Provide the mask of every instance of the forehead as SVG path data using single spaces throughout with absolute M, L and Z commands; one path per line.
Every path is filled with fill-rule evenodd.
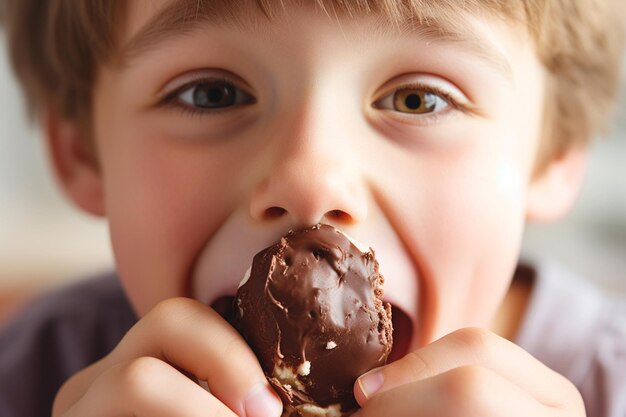
M 271 0 L 155 0 L 149 1 L 137 0 L 126 4 L 125 7 L 144 14 L 168 8 L 175 12 L 182 20 L 198 20 L 207 17 L 218 16 L 236 22 L 241 16 L 261 15 L 270 20 L 281 15 L 292 6 L 315 8 L 331 16 L 346 18 L 358 16 L 376 14 L 393 23 L 410 23 L 416 21 L 423 23 L 448 21 L 453 22 L 457 14 L 469 11 L 474 13 L 499 15 L 517 20 L 524 20 L 528 0 L 522 0 L 514 2 L 503 2 L 499 0 L 438 0 Z
M 119 63 L 126 63 L 145 52 L 158 47 L 163 41 L 192 33 L 208 25 L 215 27 L 225 27 L 251 33 L 259 34 L 279 25 L 272 23 L 289 22 L 290 14 L 297 10 L 315 13 L 336 21 L 341 26 L 367 17 L 370 23 L 365 29 L 368 36 L 395 34 L 401 35 L 416 34 L 422 38 L 451 43 L 458 43 L 470 51 L 493 61 L 498 66 L 506 66 L 502 59 L 487 48 L 472 31 L 472 19 L 479 15 L 502 17 L 506 14 L 509 20 L 522 21 L 521 13 L 512 5 L 502 11 L 502 2 L 489 0 L 466 0 L 462 6 L 455 0 L 311 0 L 304 2 L 296 0 L 241 0 L 236 2 L 228 0 L 139 0 L 127 3 L 126 24 L 122 32 L 118 58 Z M 473 3 L 472 14 L 468 12 L 467 2 Z

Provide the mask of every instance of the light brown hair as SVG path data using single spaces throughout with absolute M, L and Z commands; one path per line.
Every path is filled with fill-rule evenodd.
M 543 141 L 541 152 L 545 159 L 576 145 L 584 145 L 607 126 L 619 89 L 620 67 L 625 40 L 623 0 L 314 0 L 318 6 L 330 13 L 346 16 L 375 13 L 385 16 L 393 22 L 416 23 L 428 26 L 433 17 L 453 20 L 459 10 L 488 14 L 524 24 L 535 43 L 538 55 L 548 73 Z M 50 106 L 62 116 L 88 127 L 91 114 L 91 95 L 98 68 L 108 62 L 116 53 L 116 32 L 123 23 L 125 0 L 0 0 L 5 2 L 0 13 L 6 29 L 11 60 L 16 74 L 24 89 L 30 109 L 35 112 Z M 237 13 L 235 9 L 256 6 L 270 19 L 279 12 L 284 1 L 261 0 L 239 1 L 217 0 L 178 0 L 182 9 L 187 12 L 185 19 L 199 19 L 210 13 Z

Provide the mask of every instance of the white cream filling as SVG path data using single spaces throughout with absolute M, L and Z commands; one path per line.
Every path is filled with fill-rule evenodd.
M 342 416 L 340 404 L 333 404 L 325 408 L 320 407 L 312 404 L 304 404 L 295 407 L 304 417 L 340 417 Z
M 276 364 L 273 371 L 273 377 L 277 379 L 283 386 L 289 385 L 294 387 L 298 390 L 304 392 L 305 388 L 301 381 L 299 380 L 297 375 L 292 368 L 279 366 L 280 365 Z M 301 364 L 299 368 L 303 366 Z
M 299 375 L 304 376 L 308 376 L 310 373 L 311 366 L 311 362 L 309 361 L 305 361 L 298 367 L 297 372 Z

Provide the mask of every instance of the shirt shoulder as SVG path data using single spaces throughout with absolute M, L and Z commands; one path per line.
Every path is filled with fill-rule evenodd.
M 0 415 L 9 417 L 18 416 L 23 417 L 49 415 L 54 397 L 60 387 L 72 374 L 101 358 L 111 351 L 136 320 L 135 316 L 115 274 L 109 273 L 89 278 L 55 291 L 36 300 L 2 329 L 0 336 Z
M 585 402 L 588 417 L 622 417 L 626 415 L 626 295 L 612 294 L 557 264 L 548 262 L 536 262 L 522 266 L 533 271 L 533 292 L 516 342 L 539 360 L 566 377 L 578 387 Z

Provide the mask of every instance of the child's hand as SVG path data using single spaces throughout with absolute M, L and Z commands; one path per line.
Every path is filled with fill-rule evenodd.
M 355 385 L 355 395 L 362 408 L 354 417 L 405 416 L 432 416 L 461 417 L 475 416 L 506 417 L 550 416 L 585 417 L 585 410 L 580 394 L 571 382 L 547 367 L 516 345 L 486 330 L 470 328 L 457 331 L 435 342 L 407 355 L 398 361 L 362 376 Z
M 270 389 L 256 357 L 238 333 L 213 310 L 198 302 L 189 299 L 177 298 L 162 302 L 137 323 L 109 355 L 75 375 L 64 384 L 56 397 L 53 412 L 54 417 L 131 415 L 139 417 L 215 416 L 278 417 L 283 409 L 280 400 Z M 208 382 L 209 393 L 186 374 Z

